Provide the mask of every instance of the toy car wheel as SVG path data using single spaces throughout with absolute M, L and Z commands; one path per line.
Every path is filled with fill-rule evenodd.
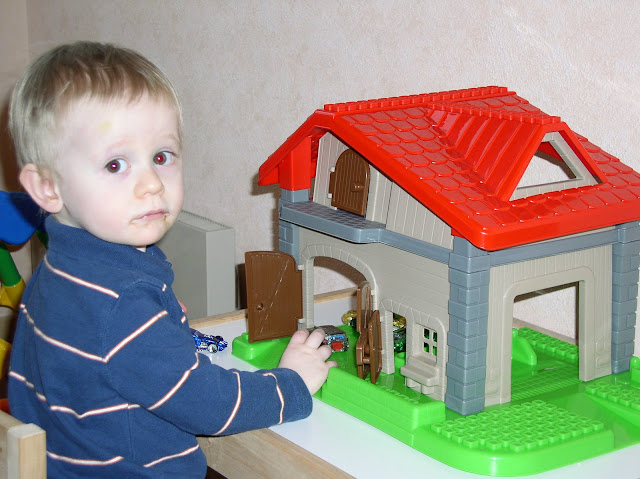
M 207 350 L 211 353 L 215 353 L 219 350 L 218 349 L 217 345 L 213 344 L 209 344 L 207 347 Z

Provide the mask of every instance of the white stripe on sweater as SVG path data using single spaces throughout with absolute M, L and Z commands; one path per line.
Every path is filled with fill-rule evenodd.
M 238 389 L 236 403 L 229 417 L 226 422 L 221 429 L 213 435 L 218 435 L 223 433 L 228 428 L 235 418 L 239 409 L 241 402 L 242 396 L 240 376 L 236 370 L 231 372 L 236 375 L 237 379 Z
M 267 373 L 263 373 L 263 376 L 269 376 L 274 378 L 276 383 L 276 391 L 278 395 L 281 405 L 279 419 L 278 425 L 283 423 L 283 419 L 285 403 L 283 394 L 278 383 L 278 379 L 276 375 L 270 372 L 265 372 Z
M 34 329 L 34 332 L 44 340 L 49 343 L 62 349 L 90 360 L 106 363 L 129 343 L 134 339 L 139 336 L 161 318 L 168 315 L 168 311 L 164 310 L 155 315 L 119 343 L 104 357 L 86 352 L 68 344 L 48 336 L 37 327 L 34 320 L 29 314 L 26 307 L 22 306 L 25 316 Z
M 143 465 L 146 468 L 152 467 L 162 462 L 179 457 L 185 456 L 194 452 L 199 449 L 199 445 L 197 443 L 196 445 L 181 452 L 163 457 L 151 462 Z
M 112 465 L 125 459 L 121 456 L 115 456 L 110 459 L 101 461 L 99 460 L 94 460 L 73 458 L 60 455 L 47 451 L 47 455 L 52 459 L 61 461 L 73 464 L 87 466 L 103 466 Z
M 169 400 L 181 387 L 188 378 L 193 370 L 195 370 L 199 365 L 199 358 L 200 354 L 195 354 L 196 358 L 196 361 L 192 367 L 186 371 L 181 378 L 176 384 L 166 395 L 153 405 L 148 410 L 153 410 L 161 406 Z
M 53 273 L 79 285 L 86 287 L 110 296 L 117 299 L 120 296 L 116 292 L 112 290 L 96 284 L 87 281 L 72 275 L 52 266 L 49 262 L 46 254 L 43 260 L 48 269 L 52 271 Z

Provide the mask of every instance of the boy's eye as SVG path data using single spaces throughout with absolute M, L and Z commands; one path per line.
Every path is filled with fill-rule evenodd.
M 123 159 L 119 158 L 110 161 L 105 165 L 105 169 L 109 172 L 112 173 L 118 173 L 122 171 L 126 168 L 126 161 Z
M 153 160 L 155 164 L 160 165 L 166 165 L 171 164 L 174 158 L 174 156 L 171 152 L 165 151 L 161 151 L 163 152 L 160 152 L 155 155 Z

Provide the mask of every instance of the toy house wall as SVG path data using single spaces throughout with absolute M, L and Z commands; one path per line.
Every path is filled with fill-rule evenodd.
M 391 196 L 389 204 L 389 211 L 387 223 L 387 229 L 422 241 L 449 249 L 453 248 L 453 237 L 451 234 L 451 227 L 443 221 L 396 184 L 394 184 L 391 191 Z
M 578 311 L 570 320 L 579 322 L 580 353 L 579 360 L 581 380 L 588 380 L 603 376 L 611 373 L 611 351 L 612 249 L 610 245 L 495 267 L 490 270 L 488 334 L 487 347 L 487 376 L 485 388 L 485 406 L 510 401 L 512 328 L 514 299 L 519 295 L 545 288 L 578 282 Z
M 370 181 L 366 219 L 385 224 L 387 229 L 434 245 L 452 249 L 453 239 L 450 226 L 440 219 L 372 165 L 370 163 Z M 313 195 L 313 202 L 331 207 L 331 199 L 329 195 L 329 175 L 341 153 L 349 147 L 328 132 L 321 139 L 319 144 L 315 183 Z
M 299 265 L 303 265 L 303 293 L 306 297 L 303 303 L 303 311 L 307 326 L 323 324 L 326 318 L 313 318 L 313 309 L 310 305 L 313 291 L 313 260 L 317 257 L 330 257 L 344 262 L 359 271 L 372 286 L 374 309 L 380 309 L 383 340 L 383 372 L 394 372 L 392 313 L 402 314 L 407 320 L 407 369 L 405 374 L 415 381 L 410 385 L 425 384 L 423 391 L 436 399 L 443 400 L 446 387 L 445 368 L 447 359 L 448 303 L 449 295 L 448 266 L 380 243 L 355 244 L 303 228 L 298 228 Z M 437 333 L 437 355 L 432 351 L 426 352 L 424 348 L 424 328 Z
M 320 139 L 318 147 L 318 154 L 315 181 L 312 194 L 314 202 L 329 207 L 331 206 L 331 199 L 329 196 L 329 177 L 331 168 L 334 168 L 337 160 L 341 153 L 349 148 L 329 132 Z M 366 219 L 370 219 L 368 215 Z

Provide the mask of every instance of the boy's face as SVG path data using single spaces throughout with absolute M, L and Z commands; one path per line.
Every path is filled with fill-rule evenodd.
M 62 209 L 54 215 L 61 223 L 81 228 L 106 241 L 142 248 L 157 242 L 172 225 L 181 209 L 183 200 L 183 185 L 181 147 L 177 110 L 169 102 L 144 95 L 137 101 L 116 100 L 107 102 L 93 99 L 83 99 L 70 106 L 60 123 L 54 181 L 62 202 Z

